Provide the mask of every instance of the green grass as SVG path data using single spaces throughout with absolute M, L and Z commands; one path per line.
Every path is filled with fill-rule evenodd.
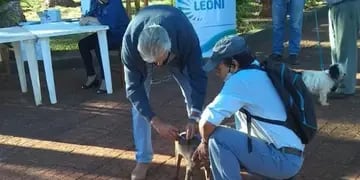
M 39 16 L 38 18 L 37 12 L 42 11 L 46 9 L 40 0 L 22 0 L 21 3 L 22 8 L 25 16 L 28 21 L 39 21 Z M 57 8 L 60 9 L 62 18 L 79 18 L 81 15 L 80 6 L 78 7 L 69 7 L 57 6 L 53 8 Z M 80 2 L 80 0 L 74 0 L 74 2 Z
M 51 50 L 54 51 L 71 51 L 78 50 L 78 41 L 88 35 L 89 34 L 76 34 L 78 35 L 73 35 L 57 37 L 51 38 L 50 41 Z M 47 8 L 43 6 L 41 1 L 39 0 L 23 0 L 21 3 L 24 13 L 25 16 L 28 21 L 38 21 L 40 20 L 37 14 L 37 12 L 38 12 L 43 10 Z M 61 17 L 64 19 L 71 18 L 79 18 L 81 15 L 80 6 L 78 7 L 67 7 L 58 6 L 54 7 L 60 9 L 61 13 Z M 171 0 L 160 0 L 156 1 L 152 1 L 148 3 L 150 3 L 150 5 L 155 4 L 171 4 Z M 80 0 L 74 0 L 74 2 L 80 2 Z M 124 6 L 125 8 L 125 3 Z
M 238 33 L 244 33 L 248 32 L 255 31 L 262 29 L 270 23 L 267 21 L 255 20 L 259 19 L 258 15 L 261 9 L 261 5 L 253 1 L 255 0 L 237 0 L 237 15 L 236 13 L 237 21 L 237 29 Z M 78 35 L 74 35 L 62 37 L 55 38 L 51 38 L 51 49 L 54 51 L 67 51 L 78 50 L 77 42 L 88 34 L 80 34 Z M 27 20 L 32 21 L 39 21 L 39 16 L 38 18 L 37 12 L 46 9 L 46 7 L 43 7 L 40 0 L 22 0 L 21 4 L 24 11 L 25 16 Z M 80 7 L 66 7 L 58 6 L 54 8 L 60 9 L 62 18 L 78 18 L 81 16 Z M 318 6 L 322 4 L 322 0 L 308 0 L 306 4 L 306 9 L 310 9 L 314 7 Z M 175 2 L 175 0 L 153 0 L 149 2 L 150 5 L 157 4 L 171 4 Z M 135 14 L 134 3 L 132 3 L 133 11 Z M 73 0 L 76 2 L 80 2 L 80 0 Z M 141 0 L 141 6 L 143 6 L 143 2 Z
M 69 51 L 78 50 L 78 41 L 87 35 L 88 34 L 76 34 L 78 35 L 73 35 L 57 37 L 51 38 L 50 41 L 51 50 L 54 51 Z M 21 3 L 24 13 L 25 16 L 28 21 L 38 21 L 40 20 L 37 14 L 37 12 L 38 12 L 43 10 L 47 8 L 42 6 L 41 1 L 37 0 L 23 0 Z M 54 7 L 60 9 L 62 18 L 64 19 L 69 18 L 78 18 L 81 16 L 80 7 L 67 7 L 58 6 Z M 73 0 L 76 2 L 80 2 L 80 0 Z
M 244 0 L 237 4 L 236 12 L 237 28 L 238 33 L 244 33 L 258 29 L 263 28 L 263 22 L 262 24 L 257 21 L 250 21 L 247 19 L 252 19 L 259 18 L 258 15 L 259 14 L 261 9 L 261 5 L 257 3 L 254 2 L 254 0 Z
M 79 40 L 87 36 L 89 34 L 75 34 L 77 35 L 72 35 L 56 37 L 50 39 L 50 44 L 52 52 L 53 51 L 69 51 L 78 50 L 78 44 Z

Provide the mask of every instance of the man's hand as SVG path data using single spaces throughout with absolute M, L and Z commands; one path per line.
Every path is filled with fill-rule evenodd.
M 152 127 L 158 132 L 160 136 L 170 140 L 173 141 L 174 141 L 178 138 L 179 130 L 175 127 L 171 125 L 161 122 L 159 118 L 155 116 L 155 117 L 152 118 L 151 123 Z
M 208 146 L 206 142 L 202 141 L 194 152 L 192 158 L 193 161 L 199 160 L 200 161 L 208 161 Z
M 186 139 L 188 140 L 192 139 L 195 134 L 198 130 L 197 131 L 198 126 L 196 122 L 194 121 L 189 121 L 186 126 Z
M 86 17 L 81 17 L 79 23 L 79 24 L 83 26 L 84 25 L 99 25 L 101 24 L 98 20 L 97 18 L 89 16 L 84 16 Z
M 88 24 L 88 18 L 86 17 L 81 17 L 79 21 L 79 23 L 82 27 L 83 26 Z

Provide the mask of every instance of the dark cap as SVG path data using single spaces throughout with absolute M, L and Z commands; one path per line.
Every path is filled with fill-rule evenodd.
M 233 36 L 227 36 L 221 39 L 217 42 L 213 48 L 213 53 L 211 57 L 206 61 L 204 67 L 203 65 L 203 69 L 206 73 L 211 71 L 225 58 L 231 57 L 238 54 L 242 53 L 248 50 L 245 40 L 243 37 L 235 35 L 231 35 Z

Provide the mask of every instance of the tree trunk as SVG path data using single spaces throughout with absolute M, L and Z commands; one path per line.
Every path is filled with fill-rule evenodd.
M 141 8 L 141 1 L 139 0 L 127 0 L 125 1 L 126 3 L 126 10 L 127 12 L 129 17 L 131 18 L 132 14 L 138 12 Z M 145 8 L 147 5 L 148 7 L 149 1 L 150 0 L 143 0 Z M 133 11 L 132 6 L 132 2 L 134 2 L 135 10 L 134 8 L 135 12 Z
M 20 5 L 20 0 L 12 0 L 0 6 L 0 27 L 6 27 L 13 26 L 22 21 L 24 21 L 26 20 Z
M 70 7 L 74 7 L 78 5 L 78 3 L 76 3 L 72 0 L 45 0 L 45 2 L 44 2 L 47 8 L 48 7 L 53 7 L 57 5 L 60 6 Z
M 137 13 L 140 9 L 140 0 L 134 0 L 135 2 L 135 9 Z
M 9 47 L 5 45 L 1 44 L 0 45 L 0 69 L 2 69 L 2 71 L 0 73 L 0 78 L 1 76 L 2 75 L 10 75 L 9 57 Z
M 262 9 L 259 15 L 262 17 L 271 17 L 272 13 L 272 0 L 264 0 L 260 1 L 262 2 Z

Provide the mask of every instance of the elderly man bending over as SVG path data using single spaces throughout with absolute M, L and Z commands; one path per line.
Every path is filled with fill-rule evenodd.
M 127 98 L 132 102 L 133 133 L 136 149 L 136 158 L 137 164 L 131 175 L 131 179 L 144 179 L 153 157 L 153 152 L 151 138 L 151 126 L 163 137 L 174 141 L 178 135 L 178 129 L 164 121 L 153 112 L 149 102 L 150 86 L 154 67 L 167 65 L 171 73 L 179 85 L 185 99 L 189 120 L 188 118 L 186 128 L 189 139 L 195 134 L 196 122 L 200 117 L 201 111 L 203 107 L 207 83 L 207 78 L 206 73 L 202 70 L 201 51 L 198 38 L 195 31 L 186 16 L 179 10 L 173 7 L 164 5 L 147 6 L 139 12 L 130 23 L 126 31 L 123 39 L 122 54 L 122 59 L 124 66 Z

